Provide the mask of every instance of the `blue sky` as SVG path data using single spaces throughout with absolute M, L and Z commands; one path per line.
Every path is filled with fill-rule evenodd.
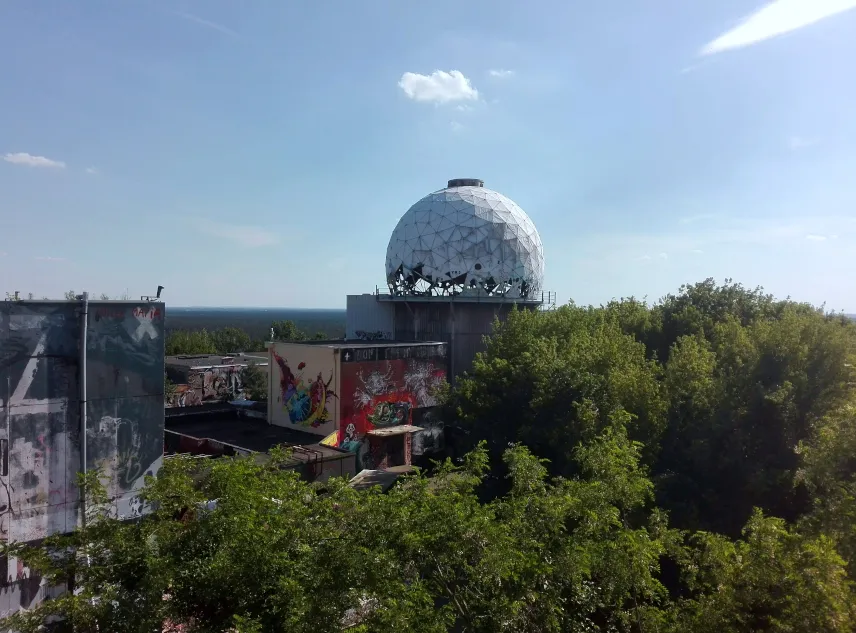
M 459 2 L 223 0 L 12 0 L 0 4 L 0 37 L 5 51 L 0 96 L 0 288 L 56 297 L 67 289 L 139 296 L 164 285 L 167 304 L 309 307 L 344 307 L 345 294 L 370 291 L 383 282 L 385 246 L 397 220 L 412 203 L 454 177 L 477 177 L 523 206 L 540 230 L 546 257 L 546 287 L 557 292 L 560 302 L 600 303 L 619 296 L 658 298 L 685 282 L 726 277 L 782 295 L 856 313 L 856 87 L 852 67 L 856 45 L 856 0 L 780 0 L 768 6 L 750 0 L 709 2 L 620 0 L 592 3 L 504 0 Z

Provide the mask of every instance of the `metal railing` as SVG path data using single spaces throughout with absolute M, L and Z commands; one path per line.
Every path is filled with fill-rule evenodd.
M 455 294 L 439 295 L 433 295 L 429 294 L 421 295 L 412 295 L 415 298 L 432 298 L 453 300 L 458 299 L 464 299 L 469 301 L 481 299 L 497 301 L 505 298 L 501 295 L 468 295 L 460 293 Z M 541 305 L 545 307 L 552 307 L 556 305 L 557 295 L 556 291 L 545 291 L 538 292 L 534 297 L 530 297 L 525 299 L 517 298 L 507 298 L 508 302 L 518 301 L 530 303 L 539 302 L 539 296 Z M 388 284 L 376 284 L 374 295 L 378 297 L 406 297 L 411 295 L 397 293 L 392 292 Z

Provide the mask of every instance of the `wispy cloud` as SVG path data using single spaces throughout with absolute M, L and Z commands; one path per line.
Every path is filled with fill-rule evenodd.
M 455 120 L 451 121 L 450 126 L 453 132 L 458 132 L 463 130 L 465 126 L 461 123 Z
M 699 249 L 691 249 L 690 252 L 694 254 L 703 254 L 704 252 L 703 250 Z
M 429 75 L 407 72 L 403 74 L 398 84 L 407 97 L 415 101 L 426 102 L 445 103 L 457 101 L 477 100 L 479 95 L 469 79 L 458 70 L 453 70 L 448 72 L 437 70 Z
M 820 143 L 820 139 L 815 137 L 808 137 L 793 136 L 788 139 L 788 146 L 793 150 L 801 149 L 814 146 Z
M 232 37 L 239 37 L 239 34 L 235 31 L 225 26 L 205 19 L 189 13 L 179 12 L 169 12 L 176 16 L 199 25 L 219 32 Z
M 509 78 L 515 75 L 515 71 L 511 70 L 503 69 L 491 69 L 488 73 L 490 77 L 499 78 Z
M 856 7 L 856 0 L 774 0 L 754 13 L 746 17 L 735 27 L 716 38 L 701 49 L 699 55 L 709 55 L 750 46 L 775 37 L 797 30 Z
M 32 258 L 37 261 L 53 262 L 57 262 L 66 261 L 66 258 L 62 257 L 46 256 L 36 256 Z
M 806 240 L 813 241 L 824 241 L 827 239 L 826 236 L 817 234 L 807 234 L 805 237 Z
M 64 169 L 66 166 L 65 162 L 50 159 L 43 156 L 33 155 L 23 152 L 17 153 L 8 153 L 3 156 L 4 161 L 13 164 L 39 168 L 51 168 Z
M 86 173 L 92 175 L 96 175 L 100 174 L 100 170 L 94 167 L 87 167 L 85 170 Z
M 680 218 L 679 223 L 684 225 L 688 224 L 692 224 L 697 222 L 716 219 L 717 216 L 715 214 L 706 213 Z
M 210 222 L 200 223 L 201 229 L 204 233 L 216 237 L 232 241 L 241 246 L 248 247 L 257 247 L 273 245 L 279 243 L 279 237 L 273 233 L 262 228 L 242 225 L 233 225 Z

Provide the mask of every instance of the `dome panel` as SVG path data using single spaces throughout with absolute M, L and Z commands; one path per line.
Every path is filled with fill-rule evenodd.
M 542 243 L 533 222 L 519 206 L 501 194 L 479 185 L 481 181 L 470 179 L 450 180 L 450 186 L 467 182 L 466 186 L 451 186 L 426 196 L 414 204 L 400 219 L 389 241 L 386 260 L 387 279 L 391 290 L 396 294 L 454 295 L 466 290 L 492 295 L 507 295 L 511 297 L 534 298 L 542 291 L 544 264 Z M 429 275 L 431 279 L 427 285 L 419 282 Z

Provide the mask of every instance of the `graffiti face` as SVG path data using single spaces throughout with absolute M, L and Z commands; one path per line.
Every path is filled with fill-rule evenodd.
M 407 424 L 410 418 L 411 403 L 407 401 L 390 402 L 382 401 L 377 403 L 371 412 L 366 415 L 366 419 L 376 427 L 386 427 Z
M 291 423 L 299 426 L 317 428 L 330 420 L 329 406 L 333 404 L 337 396 L 330 386 L 333 376 L 332 370 L 326 382 L 320 371 L 314 379 L 305 380 L 302 371 L 306 364 L 301 362 L 298 366 L 298 372 L 296 376 L 289 366 L 287 360 L 274 351 L 273 354 L 280 369 L 280 388 L 282 405 L 287 410 Z

